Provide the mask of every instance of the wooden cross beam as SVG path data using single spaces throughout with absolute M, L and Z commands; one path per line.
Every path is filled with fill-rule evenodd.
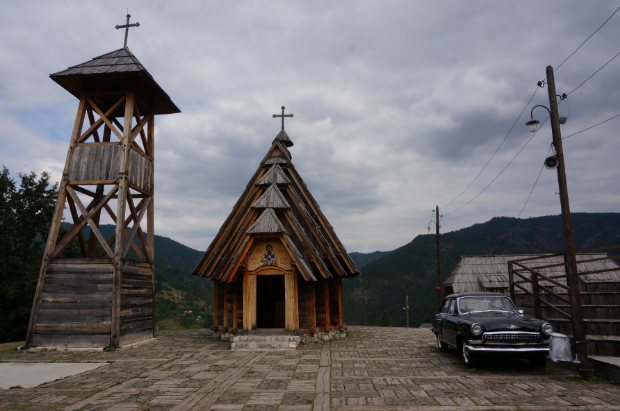
M 282 113 L 281 115 L 273 114 L 273 118 L 281 117 L 282 119 L 282 130 L 284 130 L 284 119 L 285 117 L 289 117 L 292 118 L 293 116 L 293 114 L 291 114 L 285 115 L 284 113 L 285 107 L 283 106 L 280 108 L 282 109 Z
M 131 18 L 130 14 L 126 14 L 126 24 L 124 25 L 116 25 L 115 28 L 117 29 L 121 28 L 125 28 L 124 48 L 127 48 L 127 44 L 128 34 L 129 27 L 139 27 L 141 23 L 137 22 L 133 24 L 129 24 L 130 16 Z

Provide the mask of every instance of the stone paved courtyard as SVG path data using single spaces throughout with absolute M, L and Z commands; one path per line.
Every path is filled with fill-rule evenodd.
M 531 369 L 525 360 L 488 361 L 475 370 L 464 370 L 456 353 L 440 354 L 434 347 L 435 340 L 429 329 L 350 327 L 349 337 L 331 342 L 302 345 L 295 351 L 266 352 L 230 351 L 230 343 L 212 339 L 209 330 L 168 331 L 159 333 L 159 341 L 136 348 L 112 352 L 64 352 L 58 351 L 28 352 L 0 351 L 0 362 L 110 362 L 108 366 L 29 389 L 0 390 L 0 410 L 187 410 L 521 410 L 620 410 L 620 386 L 604 381 L 582 382 L 574 369 L 567 365 L 549 364 L 546 369 Z

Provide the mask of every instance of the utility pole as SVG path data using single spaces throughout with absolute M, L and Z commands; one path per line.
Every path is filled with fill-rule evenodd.
M 566 177 L 565 164 L 560 127 L 553 68 L 547 65 L 546 71 L 550 109 L 553 142 L 559 163 L 557 170 L 564 236 L 566 249 L 565 258 L 567 281 L 570 291 L 570 308 L 572 319 L 572 326 L 576 352 L 580 353 L 580 359 L 581 363 L 579 369 L 581 376 L 588 380 L 592 371 L 589 366 L 582 307 L 573 232 Z
M 409 327 L 409 308 L 408 299 L 408 295 L 406 295 L 406 304 L 404 308 L 406 311 L 406 325 L 408 329 Z
M 435 212 L 436 212 L 436 237 L 437 259 L 437 266 L 438 284 L 437 288 L 438 292 L 438 306 L 441 310 L 442 298 L 442 289 L 441 268 L 441 264 L 440 241 L 440 221 L 439 208 L 437 204 Z

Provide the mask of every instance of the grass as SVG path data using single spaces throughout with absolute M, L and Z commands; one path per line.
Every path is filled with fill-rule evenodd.
M 17 342 L 12 342 L 0 344 L 0 353 L 6 353 L 16 351 L 18 350 L 18 348 L 25 345 L 25 341 L 21 341 Z

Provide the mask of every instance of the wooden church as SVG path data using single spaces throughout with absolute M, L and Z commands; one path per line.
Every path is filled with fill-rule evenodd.
M 360 273 L 291 161 L 289 149 L 293 144 L 284 129 L 284 117 L 293 117 L 285 114 L 282 106 L 282 115 L 273 115 L 282 118 L 282 127 L 243 193 L 192 274 L 211 278 L 214 282 L 214 330 L 234 334 L 259 328 L 282 329 L 308 334 L 346 329 L 343 319 L 342 280 Z
M 51 75 L 52 79 L 79 100 L 75 121 L 39 276 L 27 334 L 26 347 L 89 348 L 117 347 L 154 338 L 154 180 L 155 116 L 181 112 L 166 93 L 127 47 L 127 29 L 139 23 L 131 24 L 127 14 L 127 24 L 116 28 L 126 28 L 124 47 Z M 115 233 L 108 239 L 101 234 L 100 223 L 106 218 L 115 225 Z M 76 238 L 81 252 L 80 258 L 66 258 L 64 251 Z M 67 233 L 59 240 L 60 222 L 72 222 Z M 146 233 L 142 232 L 141 223 L 146 223 Z

